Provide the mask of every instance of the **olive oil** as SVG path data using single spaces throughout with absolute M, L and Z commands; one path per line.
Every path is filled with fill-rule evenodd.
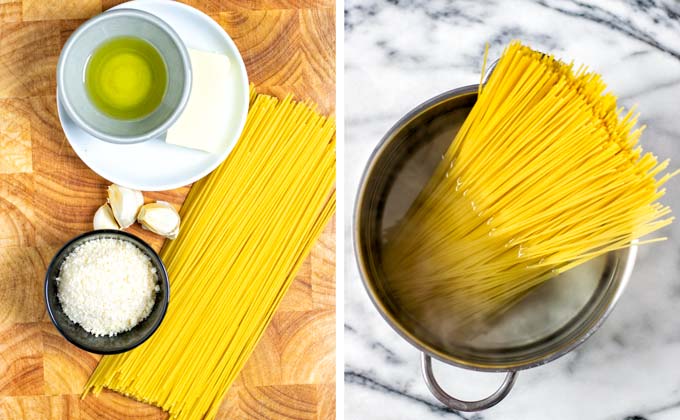
M 91 101 L 101 112 L 113 118 L 127 120 L 139 119 L 152 113 L 161 103 L 167 87 L 167 72 L 166 65 L 162 57 L 155 47 L 146 41 L 135 37 L 117 37 L 103 43 L 94 52 L 88 62 L 85 72 L 85 85 Z

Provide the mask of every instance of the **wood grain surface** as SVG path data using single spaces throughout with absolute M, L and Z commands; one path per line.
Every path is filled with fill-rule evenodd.
M 109 0 L 0 0 L 0 419 L 163 419 L 168 416 L 158 409 L 111 392 L 81 400 L 78 396 L 100 357 L 83 351 L 67 343 L 48 320 L 42 295 L 43 279 L 47 264 L 60 246 L 73 236 L 91 229 L 92 213 L 105 201 L 107 182 L 84 165 L 69 146 L 59 125 L 55 99 L 55 72 L 60 49 L 73 30 L 90 17 L 121 2 Z M 334 419 L 335 407 L 335 222 L 330 223 L 315 246 L 257 348 L 221 406 L 218 419 Z M 301 99 L 312 99 L 323 113 L 333 113 L 335 100 L 335 8 L 333 0 L 194 0 L 187 2 L 210 15 L 232 36 L 244 58 L 250 79 L 262 92 L 280 95 L 291 92 Z M 180 206 L 190 187 L 144 195 L 148 201 L 162 199 Z M 161 238 L 135 227 L 129 230 L 150 242 L 158 250 L 162 245 Z

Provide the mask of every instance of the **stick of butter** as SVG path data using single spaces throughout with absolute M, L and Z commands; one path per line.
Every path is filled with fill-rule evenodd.
M 166 143 L 213 153 L 217 153 L 227 140 L 229 117 L 228 96 L 229 92 L 227 75 L 230 67 L 229 58 L 225 55 L 189 49 L 192 71 L 192 90 L 187 104 L 179 119 L 168 131 L 166 137 Z

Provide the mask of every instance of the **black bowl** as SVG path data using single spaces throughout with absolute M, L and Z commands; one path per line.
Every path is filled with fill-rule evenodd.
M 157 329 L 161 323 L 166 313 L 169 301 L 169 284 L 167 272 L 163 263 L 155 251 L 146 243 L 139 238 L 126 232 L 114 230 L 96 230 L 78 236 L 68 242 L 58 251 L 48 267 L 45 279 L 45 301 L 50 318 L 57 329 L 68 341 L 80 348 L 89 352 L 101 354 L 115 354 L 128 351 L 138 346 L 148 339 Z M 57 295 L 57 284 L 56 279 L 59 275 L 61 266 L 66 256 L 70 254 L 75 247 L 87 241 L 102 238 L 110 238 L 122 240 L 132 243 L 151 259 L 152 264 L 156 268 L 160 290 L 156 295 L 156 300 L 151 312 L 147 318 L 130 330 L 115 336 L 96 336 L 86 331 L 78 324 L 71 321 L 63 311 Z

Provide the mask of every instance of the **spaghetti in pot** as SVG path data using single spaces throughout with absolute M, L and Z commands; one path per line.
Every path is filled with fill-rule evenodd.
M 477 101 L 431 177 L 402 219 L 388 233 L 383 249 L 386 286 L 396 302 L 416 319 L 445 319 L 453 325 L 464 325 L 498 315 L 520 300 L 528 291 L 563 272 L 608 252 L 630 246 L 632 242 L 671 223 L 670 209 L 656 201 L 664 195 L 662 185 L 677 172 L 662 175 L 669 161 L 659 163 L 653 154 L 643 152 L 637 142 L 643 129 L 636 126 L 637 116 L 620 108 L 599 75 L 563 62 L 514 41 L 506 49 L 485 86 L 481 86 Z M 665 239 L 642 239 L 641 244 Z

